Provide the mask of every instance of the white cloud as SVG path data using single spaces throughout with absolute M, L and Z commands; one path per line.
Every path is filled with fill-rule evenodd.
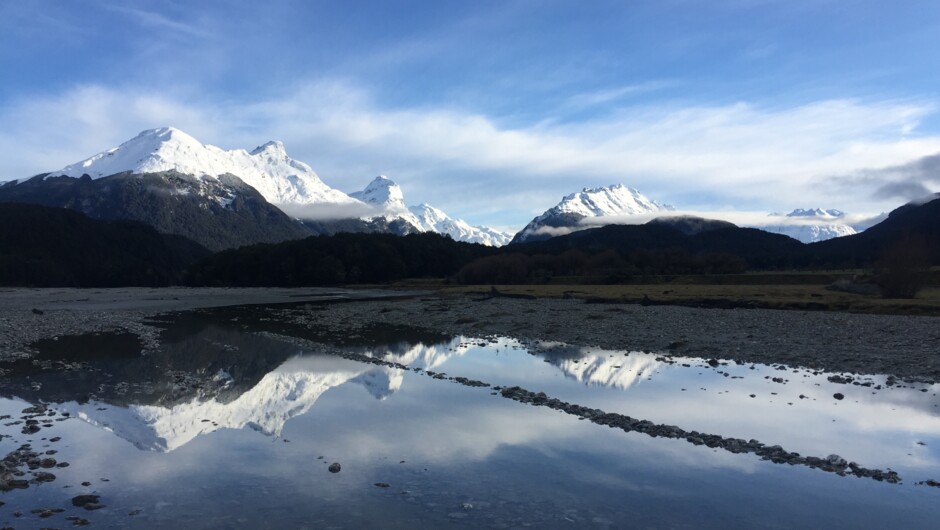
M 940 136 L 916 136 L 918 122 L 935 110 L 924 102 L 829 100 L 788 108 L 768 108 L 745 103 L 729 105 L 630 109 L 596 120 L 563 124 L 544 122 L 520 128 L 501 127 L 498 119 L 460 109 L 440 107 L 382 108 L 374 95 L 340 80 L 304 84 L 273 98 L 245 103 L 210 101 L 152 90 L 121 90 L 97 86 L 78 87 L 62 94 L 23 100 L 0 109 L 0 148 L 8 155 L 0 165 L 0 177 L 17 178 L 57 168 L 115 145 L 146 128 L 173 124 L 205 142 L 228 148 L 251 147 L 271 138 L 283 139 L 291 155 L 312 165 L 329 185 L 346 190 L 360 189 L 374 174 L 387 173 L 402 184 L 409 202 L 429 202 L 473 223 L 525 224 L 534 212 L 553 206 L 562 196 L 581 187 L 623 182 L 654 198 L 688 208 L 717 210 L 732 204 L 741 209 L 785 210 L 796 207 L 834 207 L 852 212 L 885 209 L 872 195 L 880 182 L 840 189 L 839 197 L 832 194 L 831 176 L 902 164 L 940 151 Z
M 687 216 L 724 221 L 743 227 L 789 226 L 836 225 L 855 225 L 869 220 L 871 216 L 864 214 L 847 214 L 841 217 L 831 218 L 807 217 L 787 217 L 786 215 L 756 211 L 691 210 L 679 210 L 666 212 L 618 216 L 588 217 L 581 220 L 578 224 L 585 228 L 614 224 L 631 225 L 643 224 L 657 218 L 669 218 Z M 552 233 L 553 236 L 561 233 Z

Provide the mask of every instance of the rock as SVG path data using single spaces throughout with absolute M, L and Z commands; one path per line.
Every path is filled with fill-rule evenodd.
M 34 475 L 34 481 L 38 483 L 49 482 L 55 481 L 56 477 L 54 474 L 46 472 L 36 472 Z
M 31 513 L 41 518 L 47 518 L 51 517 L 56 514 L 65 511 L 60 508 L 38 508 L 31 510 Z
M 826 458 L 826 462 L 833 466 L 838 467 L 844 467 L 848 464 L 846 460 L 840 456 L 836 454 L 831 454 Z
M 84 494 L 73 497 L 71 500 L 72 505 L 76 507 L 84 507 L 90 504 L 98 504 L 100 497 L 99 495 L 89 494 Z
M 842 400 L 844 399 L 844 395 L 841 393 L 836 393 L 832 396 L 837 400 Z
M 328 471 L 332 473 L 339 473 L 341 470 L 341 465 L 338 463 L 334 462 L 328 467 Z
M 37 424 L 27 424 L 22 428 L 21 433 L 29 435 L 34 434 L 40 431 L 41 427 Z

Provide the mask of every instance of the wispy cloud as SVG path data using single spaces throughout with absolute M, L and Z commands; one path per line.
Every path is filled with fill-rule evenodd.
M 127 15 L 149 29 L 174 32 L 174 33 L 202 39 L 209 36 L 210 32 L 193 24 L 170 18 L 158 12 L 132 7 L 125 5 L 109 5 L 105 6 L 110 10 Z
M 642 83 L 581 93 L 571 96 L 562 106 L 562 110 L 576 110 L 598 106 L 613 102 L 631 96 L 652 92 L 677 85 L 678 81 L 668 80 L 657 80 Z

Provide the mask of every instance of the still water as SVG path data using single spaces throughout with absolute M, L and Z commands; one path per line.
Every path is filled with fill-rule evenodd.
M 132 334 L 102 334 L 40 341 L 38 359 L 4 364 L 0 400 L 0 449 L 5 456 L 28 443 L 33 457 L 5 462 L 33 483 L 38 471 L 55 477 L 0 493 L 0 525 L 18 528 L 65 527 L 87 520 L 95 527 L 194 528 L 350 528 L 483 527 L 487 528 L 750 527 L 934 527 L 940 512 L 940 489 L 916 483 L 940 478 L 940 388 L 877 376 L 852 378 L 793 367 L 738 364 L 717 359 L 666 358 L 653 353 L 604 350 L 549 343 L 521 343 L 511 338 L 468 339 L 399 328 L 376 328 L 350 339 L 294 329 L 232 309 L 176 314 L 156 322 L 162 329 L 160 348 L 145 350 Z M 598 425 L 571 413 L 505 399 L 497 389 L 516 386 L 570 403 L 691 430 L 782 446 L 788 451 L 825 458 L 832 453 L 865 467 L 898 472 L 901 484 L 836 474 L 802 465 L 775 464 L 760 457 Z M 85 494 L 98 495 L 94 510 L 73 506 L 72 498 Z M 484 382 L 489 386 L 467 386 L 454 379 Z M 272 333 L 324 343 L 283 340 Z

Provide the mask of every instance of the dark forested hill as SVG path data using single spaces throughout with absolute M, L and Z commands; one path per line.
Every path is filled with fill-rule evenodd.
M 14 203 L 0 204 L 0 285 L 97 287 L 114 286 L 160 286 L 176 283 L 180 275 L 189 264 L 208 255 L 209 251 L 196 243 L 180 236 L 165 235 L 144 224 L 131 221 L 104 221 L 91 219 L 80 213 L 66 209 Z
M 849 266 L 869 266 L 902 243 L 919 246 L 931 265 L 940 265 L 940 193 L 931 201 L 906 204 L 892 211 L 885 220 L 858 234 L 833 239 L 808 245 L 808 251 L 811 259 L 807 265 L 814 265 L 822 263 L 844 263 Z
M 792 257 L 800 254 L 805 245 L 789 237 L 750 228 L 742 228 L 726 222 L 687 217 L 657 219 L 642 225 L 609 225 L 597 228 L 584 230 L 538 242 L 513 245 L 513 250 L 527 254 L 540 253 L 557 253 L 573 249 L 594 253 L 611 249 L 625 256 L 638 251 L 650 251 L 670 249 L 681 249 L 692 254 L 727 254 L 743 259 L 754 268 L 783 264 Z
M 424 233 L 401 236 L 386 234 L 341 233 L 331 236 L 318 236 L 275 244 L 261 244 L 220 252 L 194 265 L 187 276 L 187 283 L 194 285 L 245 286 L 295 286 L 328 285 L 348 283 L 378 283 L 410 278 L 451 276 L 465 264 L 479 257 L 493 253 L 494 249 L 483 245 L 458 242 L 435 233 Z

